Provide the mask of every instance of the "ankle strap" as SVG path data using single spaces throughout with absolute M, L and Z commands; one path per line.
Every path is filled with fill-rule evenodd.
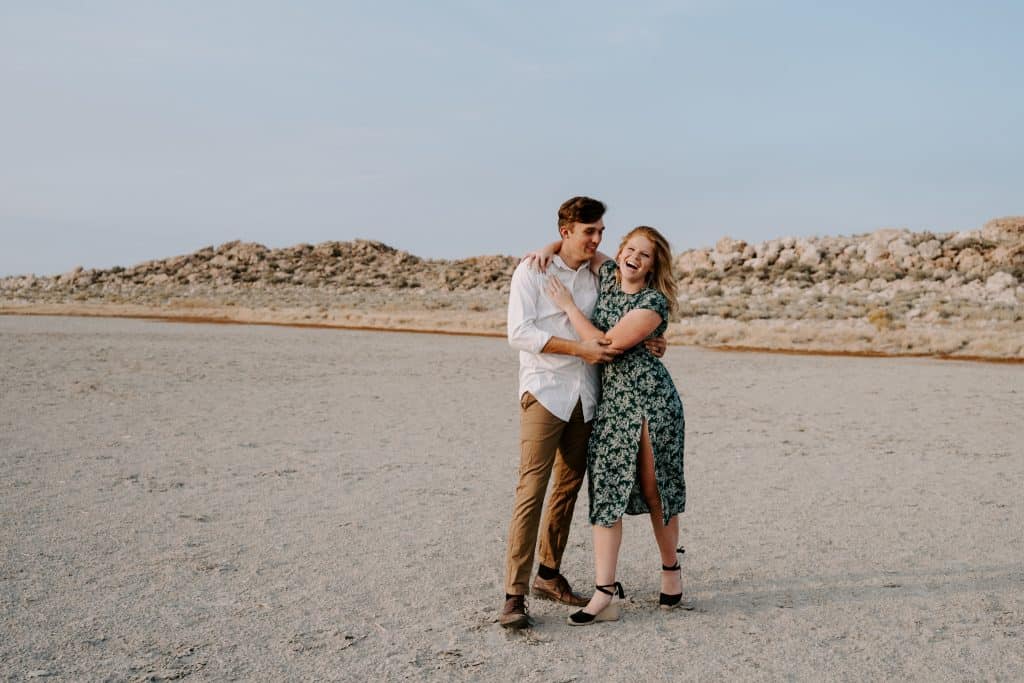
M 674 566 L 670 566 L 662 565 L 662 571 L 671 571 L 681 569 L 678 560 L 677 560 Z M 684 554 L 685 550 L 683 546 L 681 546 L 676 549 L 676 553 L 680 555 Z
M 599 585 L 595 585 L 595 588 L 599 591 L 607 595 L 615 597 L 616 593 L 621 600 L 625 598 L 624 590 L 620 582 L 615 581 L 613 584 Z M 610 588 L 613 590 L 606 590 Z

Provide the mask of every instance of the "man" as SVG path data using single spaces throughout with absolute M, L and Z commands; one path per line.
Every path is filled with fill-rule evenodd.
M 544 292 L 545 278 L 555 276 L 570 290 L 579 309 L 589 317 L 597 300 L 597 278 L 588 267 L 604 235 L 604 203 L 588 197 L 575 197 L 564 202 L 558 210 L 558 228 L 562 246 L 545 273 L 536 271 L 527 260 L 519 265 L 512 276 L 508 313 L 508 337 L 510 345 L 520 351 L 519 393 L 520 399 L 520 466 L 507 549 L 504 604 L 499 620 L 505 628 L 522 628 L 530 625 L 525 598 L 530 591 L 529 580 L 539 533 L 539 568 L 531 589 L 535 596 L 574 606 L 586 606 L 587 598 L 575 593 L 559 570 L 577 497 L 586 469 L 586 449 L 600 390 L 596 364 L 609 362 L 621 353 L 604 340 L 580 342 L 566 314 L 550 301 Z M 554 481 L 544 518 L 540 519 L 549 477 Z M 659 356 L 665 351 L 663 338 L 648 347 Z

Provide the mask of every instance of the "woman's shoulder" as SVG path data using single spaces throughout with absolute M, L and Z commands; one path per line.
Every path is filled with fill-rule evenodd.
M 617 283 L 616 274 L 618 269 L 617 265 L 613 259 L 608 259 L 599 266 L 598 275 L 598 279 L 602 290 L 606 290 L 611 288 Z
M 637 298 L 637 307 L 648 308 L 654 310 L 662 315 L 662 317 L 667 317 L 668 307 L 668 299 L 666 295 L 659 290 L 654 288 L 648 287 L 641 291 Z

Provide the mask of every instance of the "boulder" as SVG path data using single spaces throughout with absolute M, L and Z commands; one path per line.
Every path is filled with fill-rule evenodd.
M 1024 216 L 1010 216 L 991 220 L 985 224 L 980 233 L 981 238 L 999 244 L 1007 244 L 1011 245 L 1024 244 Z
M 816 267 L 820 265 L 822 260 L 822 255 L 814 245 L 805 242 L 798 245 L 799 261 L 800 264 L 812 267 Z
M 916 253 L 916 249 L 906 242 L 907 241 L 901 237 L 894 240 L 887 245 L 887 249 L 892 258 L 897 262 L 901 261 L 906 257 Z
M 866 245 L 863 258 L 866 263 L 873 265 L 887 258 L 889 254 L 887 246 L 879 241 L 871 241 Z
M 932 260 L 938 257 L 942 254 L 942 250 L 941 243 L 936 239 L 931 239 L 921 243 L 917 247 L 917 252 L 923 259 Z
M 722 254 L 730 254 L 734 252 L 742 252 L 747 245 L 743 240 L 735 240 L 727 236 L 726 236 L 719 239 L 715 247 L 715 251 Z
M 891 228 L 884 228 L 875 231 L 867 236 L 867 243 L 884 246 L 901 236 L 905 235 L 907 231 L 901 229 Z
M 988 277 L 985 283 L 985 289 L 990 292 L 995 293 L 1000 292 L 1008 288 L 1015 288 L 1018 283 L 1016 278 L 1009 273 L 1003 272 L 998 272 Z
M 985 260 L 981 253 L 975 249 L 969 247 L 960 251 L 954 260 L 957 270 L 962 273 L 971 273 L 984 267 L 985 265 Z
M 982 240 L 980 230 L 971 230 L 969 231 L 961 231 L 947 239 L 944 246 L 954 250 L 961 250 L 982 245 Z
M 685 251 L 677 257 L 675 261 L 675 268 L 678 273 L 685 275 L 690 274 L 699 269 L 709 270 L 713 267 L 707 251 L 702 249 Z

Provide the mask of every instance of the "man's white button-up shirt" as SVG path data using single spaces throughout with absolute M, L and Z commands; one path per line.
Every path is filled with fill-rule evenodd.
M 576 270 L 569 268 L 557 254 L 545 274 L 533 270 L 528 262 L 520 263 L 512 276 L 508 312 L 508 337 L 510 345 L 520 351 L 519 397 L 528 391 L 550 412 L 563 421 L 569 421 L 578 399 L 582 401 L 584 420 L 588 422 L 593 419 L 599 392 L 598 368 L 574 356 L 540 352 L 553 336 L 575 340 L 579 339 L 567 315 L 553 303 L 544 291 L 546 278 L 555 275 L 572 294 L 577 307 L 589 318 L 597 301 L 597 276 L 591 272 L 588 261 Z

